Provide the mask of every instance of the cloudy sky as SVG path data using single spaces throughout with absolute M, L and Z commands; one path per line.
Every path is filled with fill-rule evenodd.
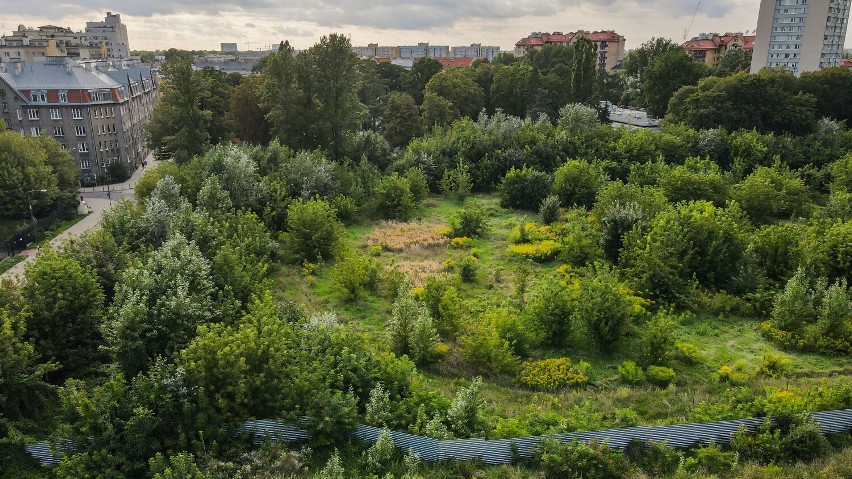
M 393 45 L 427 42 L 437 45 L 464 45 L 476 42 L 511 49 L 516 41 L 534 31 L 560 31 L 612 29 L 627 37 L 627 47 L 632 49 L 655 35 L 680 40 L 696 9 L 697 0 L 306 0 L 227 0 L 216 2 L 204 0 L 151 0 L 121 1 L 89 0 L 82 5 L 66 0 L 35 0 L 27 2 L 11 2 L 5 7 L 1 25 L 6 33 L 21 25 L 33 26 L 52 24 L 83 30 L 86 21 L 102 19 L 106 11 L 119 12 L 128 28 L 132 49 L 165 49 L 171 47 L 190 49 L 219 49 L 219 42 L 237 42 L 241 48 L 255 50 L 287 39 L 297 48 L 308 48 L 322 35 L 332 32 L 348 34 L 354 46 L 371 42 Z M 757 24 L 758 0 L 703 0 L 689 33 L 755 30 Z M 852 35 L 847 35 L 846 46 L 852 48 Z M 48 16 L 32 12 L 51 12 Z

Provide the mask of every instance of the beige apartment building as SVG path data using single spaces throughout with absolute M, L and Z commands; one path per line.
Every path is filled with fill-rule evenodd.
M 51 136 L 76 159 L 83 182 L 95 182 L 111 163 L 122 162 L 134 170 L 148 154 L 143 135 L 143 125 L 150 118 L 159 96 L 159 80 L 149 67 L 140 66 L 137 62 L 101 60 L 80 62 L 69 58 L 51 57 L 44 61 L 32 62 L 0 62 L 0 116 L 7 129 L 18 132 L 23 136 Z
M 702 33 L 688 41 L 683 43 L 681 47 L 697 61 L 704 63 L 710 67 L 715 66 L 718 62 L 722 55 L 731 50 L 742 49 L 748 51 L 752 51 L 754 47 L 755 35 L 745 35 L 742 33 L 731 33 L 729 32 L 722 35 L 715 33 Z
M 71 57 L 79 60 L 102 59 L 117 59 L 130 57 L 130 51 L 126 25 L 122 24 L 120 15 L 108 12 L 103 22 L 87 22 L 85 31 L 75 33 L 71 28 L 47 25 L 36 28 L 28 28 L 22 25 L 9 35 L 3 34 L 0 38 L 0 61 L 22 61 L 29 62 L 45 60 L 50 57 Z
M 625 45 L 626 41 L 624 37 L 613 31 L 600 31 L 588 32 L 581 30 L 575 32 L 564 33 L 560 32 L 534 32 L 515 43 L 514 53 L 515 57 L 522 57 L 532 50 L 542 48 L 546 45 L 572 45 L 581 38 L 586 38 L 595 44 L 598 54 L 598 67 L 609 72 L 623 59 L 626 53 Z
M 797 75 L 801 73 L 840 65 L 848 23 L 851 0 L 761 0 L 751 68 L 751 72 L 755 73 L 766 67 L 774 67 L 788 69 Z

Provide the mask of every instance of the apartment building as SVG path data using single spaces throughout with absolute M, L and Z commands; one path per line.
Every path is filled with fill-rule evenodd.
M 722 55 L 731 50 L 740 49 L 751 51 L 754 49 L 755 35 L 745 35 L 742 33 L 731 33 L 729 32 L 722 35 L 715 33 L 702 33 L 686 42 L 681 45 L 684 51 L 691 55 L 695 61 L 704 63 L 711 67 L 717 64 Z
M 22 61 L 26 62 L 43 61 L 50 57 L 71 57 L 79 60 L 100 59 L 117 59 L 130 57 L 130 52 L 126 26 L 121 23 L 120 15 L 108 12 L 103 22 L 87 22 L 85 31 L 75 33 L 71 28 L 47 25 L 32 29 L 20 24 L 12 34 L 0 36 L 0 61 Z
M 411 59 L 428 57 L 429 47 L 429 43 L 419 43 L 416 45 L 404 45 L 398 46 L 398 58 L 407 59 Z
M 469 46 L 456 46 L 452 47 L 452 58 L 484 58 L 490 61 L 496 56 L 501 53 L 500 47 L 494 46 L 483 46 L 480 44 L 476 43 Z
M 20 132 L 22 136 L 52 136 L 75 157 L 83 182 L 95 182 L 111 163 L 122 162 L 135 169 L 148 154 L 143 137 L 143 124 L 150 118 L 159 96 L 159 80 L 149 67 L 142 66 L 137 62 L 100 60 L 80 62 L 67 58 L 54 57 L 38 62 L 0 62 L 0 113 L 7 129 Z
M 848 24 L 851 0 L 761 0 L 751 68 L 751 72 L 755 73 L 764 67 L 776 67 L 788 69 L 797 75 L 801 73 L 840 65 Z
M 624 57 L 626 53 L 625 46 L 626 42 L 625 38 L 613 31 L 600 31 L 588 32 L 581 30 L 575 32 L 564 33 L 560 32 L 534 32 L 515 43 L 514 53 L 515 57 L 522 57 L 532 50 L 542 48 L 546 45 L 574 45 L 581 37 L 591 41 L 596 45 L 598 60 L 598 68 L 608 71 L 613 69 Z

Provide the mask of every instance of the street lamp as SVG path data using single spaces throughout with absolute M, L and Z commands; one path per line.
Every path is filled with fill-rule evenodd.
M 31 221 L 35 222 L 35 220 L 32 207 L 32 193 L 38 192 L 45 193 L 47 192 L 47 189 L 35 189 L 29 191 L 30 195 L 29 208 L 30 213 L 31 217 Z

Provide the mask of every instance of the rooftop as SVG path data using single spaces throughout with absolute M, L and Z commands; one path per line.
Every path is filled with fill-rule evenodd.
M 129 84 L 127 79 L 151 78 L 151 67 L 133 66 L 126 66 L 119 62 L 88 62 L 84 63 L 67 60 L 65 61 L 26 62 L 16 62 L 0 63 L 0 79 L 16 90 L 29 90 L 82 89 L 113 88 Z

